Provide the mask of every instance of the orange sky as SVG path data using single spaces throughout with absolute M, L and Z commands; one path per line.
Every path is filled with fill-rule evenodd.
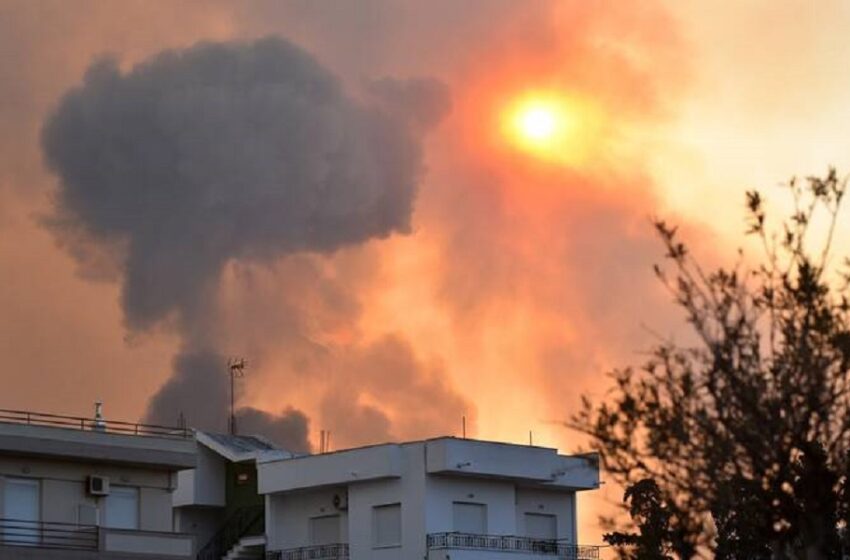
M 434 76 L 450 88 L 453 111 L 427 139 L 424 174 L 408 234 L 372 241 L 328 256 L 294 255 L 271 263 L 229 262 L 219 282 L 209 333 L 222 353 L 248 356 L 251 365 L 242 401 L 274 413 L 292 405 L 310 416 L 313 440 L 323 428 L 332 430 L 337 446 L 458 431 L 464 414 L 476 436 L 524 443 L 532 429 L 536 443 L 572 449 L 578 441 L 559 425 L 585 391 L 602 398 L 606 369 L 640 360 L 640 351 L 653 341 L 651 331 L 676 334 L 678 316 L 652 277 L 651 266 L 661 256 L 647 220 L 657 214 L 685 224 L 705 252 L 722 253 L 741 230 L 743 191 L 756 186 L 768 189 L 793 174 L 820 173 L 830 164 L 850 168 L 849 75 L 840 70 L 850 54 L 845 35 L 850 8 L 841 0 L 713 2 L 466 1 L 274 2 L 270 1 L 179 3 L 10 0 L 0 3 L 0 349 L 4 359 L 0 407 L 83 414 L 101 397 L 109 414 L 124 419 L 142 418 L 149 398 L 168 377 L 182 336 L 171 323 L 140 332 L 126 329 L 119 301 L 121 270 L 103 249 L 60 238 L 46 226 L 57 183 L 44 167 L 38 139 L 43 121 L 65 91 L 78 83 L 93 58 L 111 52 L 125 69 L 163 49 L 185 47 L 201 40 L 250 39 L 275 33 L 311 51 L 356 96 L 368 78 Z M 570 157 L 555 161 L 522 151 L 504 135 L 501 118 L 516 99 L 533 91 L 557 91 L 589 118 Z M 345 398 L 381 413 L 386 425 L 365 414 L 351 422 Z

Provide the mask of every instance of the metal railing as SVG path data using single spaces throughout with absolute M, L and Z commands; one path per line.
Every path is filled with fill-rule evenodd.
M 196 555 L 196 560 L 219 560 L 225 555 L 244 537 L 262 535 L 265 528 L 265 512 L 264 505 L 257 505 L 237 509 L 224 523 L 216 533 Z
M 51 522 L 30 521 L 0 518 L 0 546 L 24 546 L 46 548 L 81 550 L 97 550 L 99 546 L 99 531 L 98 526 Z
M 498 535 L 488 535 L 455 532 L 431 534 L 427 535 L 427 546 L 429 550 L 449 549 L 516 552 L 553 557 L 559 560 L 599 560 L 599 547 L 595 546 L 576 545 L 557 540 L 537 539 L 529 537 Z
M 349 560 L 349 545 L 345 543 L 338 543 L 336 544 L 319 545 L 276 551 L 269 551 L 266 555 L 266 560 Z
M 192 436 L 191 430 L 185 427 L 175 427 L 89 418 L 25 411 L 0 409 L 0 423 L 20 424 L 73 429 L 84 431 L 93 431 L 113 434 L 185 439 Z

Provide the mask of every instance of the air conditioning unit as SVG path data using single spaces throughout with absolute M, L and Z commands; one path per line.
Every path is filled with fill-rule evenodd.
M 348 498 L 347 493 L 339 493 L 334 495 L 332 503 L 335 509 L 339 511 L 348 511 Z
M 88 494 L 94 496 L 105 496 L 110 494 L 110 483 L 108 477 L 96 475 L 92 475 L 88 477 L 88 484 L 87 486 Z

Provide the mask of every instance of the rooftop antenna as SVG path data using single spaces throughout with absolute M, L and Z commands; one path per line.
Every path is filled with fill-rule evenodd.
M 462 417 L 462 436 L 465 440 L 467 436 L 466 431 L 466 417 L 464 414 Z
M 228 362 L 228 366 L 230 378 L 230 406 L 229 431 L 230 435 L 237 435 L 237 426 L 235 410 L 235 379 L 244 377 L 244 372 L 246 365 L 246 361 L 241 358 L 231 358 Z

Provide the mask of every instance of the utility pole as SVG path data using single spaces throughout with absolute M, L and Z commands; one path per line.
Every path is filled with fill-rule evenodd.
M 229 429 L 229 433 L 232 435 L 237 435 L 237 426 L 235 410 L 235 379 L 244 377 L 244 372 L 246 365 L 246 360 L 233 358 L 228 361 L 228 366 L 230 378 L 230 406 Z

